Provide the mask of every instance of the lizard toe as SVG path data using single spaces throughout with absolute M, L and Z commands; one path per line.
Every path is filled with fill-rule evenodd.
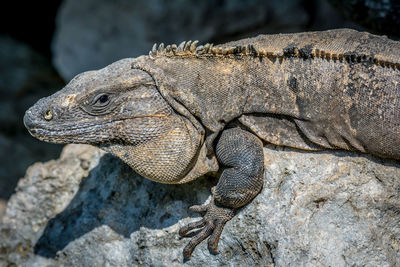
M 189 210 L 193 212 L 198 213 L 202 215 L 203 215 L 207 212 L 208 208 L 208 205 L 196 205 L 189 207 Z
M 182 227 L 179 231 L 179 235 L 182 237 L 186 237 L 190 235 L 192 230 L 199 228 L 200 228 L 206 225 L 206 222 L 204 218 L 200 220 L 195 222 L 189 223 L 189 224 Z
M 217 219 L 213 232 L 208 240 L 208 248 L 211 253 L 217 255 L 215 254 L 219 254 L 218 245 L 220 237 L 222 233 L 223 228 L 226 222 L 225 222 L 218 220 Z
M 189 259 L 193 252 L 196 246 L 208 237 L 208 245 L 209 251 L 213 254 L 219 254 L 218 247 L 219 240 L 222 232 L 225 225 L 234 215 L 234 209 L 218 206 L 213 198 L 210 203 L 206 205 L 196 206 L 191 207 L 190 210 L 195 212 L 204 213 L 204 217 L 200 220 L 189 224 L 183 227 L 179 231 L 179 235 L 183 237 L 192 237 L 188 244 L 184 247 L 183 253 L 184 259 Z
M 211 225 L 210 224 L 206 224 L 204 228 L 196 235 L 193 237 L 185 247 L 183 251 L 183 255 L 184 259 L 189 259 L 197 245 L 199 244 L 209 236 L 212 234 L 213 229 Z

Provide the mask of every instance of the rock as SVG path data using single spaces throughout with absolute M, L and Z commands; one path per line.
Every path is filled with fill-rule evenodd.
M 54 64 L 63 77 L 67 80 L 84 71 L 101 68 L 119 59 L 147 54 L 155 42 L 168 44 L 180 42 L 186 40 L 199 40 L 203 43 L 209 42 L 220 43 L 263 33 L 292 32 L 300 31 L 343 27 L 348 25 L 339 15 L 322 0 L 314 0 L 305 5 L 303 0 L 285 0 L 275 1 L 253 0 L 243 1 L 239 0 L 223 1 L 205 0 L 201 1 L 193 0 L 184 1 L 180 0 L 167 1 L 157 0 L 139 1 L 125 0 L 111 1 L 87 0 L 83 1 L 65 0 L 62 5 L 57 16 L 57 28 L 52 46 L 54 57 Z
M 30 47 L 7 36 L 0 35 L 0 92 L 1 96 L 0 103 L 0 148 L 0 199 L 7 199 L 11 194 L 17 183 L 19 178 L 23 176 L 27 167 L 35 162 L 39 160 L 48 160 L 55 157 L 60 153 L 61 146 L 53 145 L 40 142 L 31 137 L 25 128 L 22 121 L 25 110 L 34 104 L 37 100 L 54 92 L 62 87 L 64 83 L 46 58 L 31 49 Z
M 0 200 L 0 222 L 2 218 L 5 211 L 5 210 L 7 203 L 6 201 L 2 200 Z
M 33 266 L 97 266 L 151 266 L 179 266 L 183 263 L 182 250 L 189 239 L 178 237 L 178 229 L 185 224 L 198 219 L 186 210 L 190 205 L 202 203 L 209 199 L 210 189 L 216 182 L 211 178 L 201 178 L 194 182 L 182 185 L 165 185 L 152 182 L 139 176 L 118 159 L 96 148 L 84 145 L 69 145 L 64 148 L 60 159 L 44 163 L 36 163 L 28 169 L 25 178 L 19 182 L 16 192 L 9 201 L 0 229 L 0 266 L 14 265 Z M 329 152 L 309 153 L 269 146 L 264 149 L 265 156 L 264 189 L 250 204 L 240 210 L 235 218 L 228 222 L 224 230 L 219 244 L 220 254 L 215 256 L 208 253 L 206 242 L 201 243 L 195 250 L 192 258 L 183 264 L 187 266 L 245 265 L 258 266 L 400 266 L 400 164 L 350 152 Z

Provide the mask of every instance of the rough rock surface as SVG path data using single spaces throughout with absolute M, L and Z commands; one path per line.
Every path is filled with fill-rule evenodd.
M 0 200 L 0 222 L 2 218 L 6 208 L 7 202 L 4 200 Z
M 245 1 L 239 0 L 222 1 L 206 0 L 201 1 L 193 0 L 172 0 L 168 1 L 158 0 L 141 1 L 137 0 L 119 0 L 115 1 L 99 0 L 87 0 L 83 1 L 65 0 L 61 6 L 57 18 L 57 28 L 52 46 L 55 66 L 63 77 L 68 80 L 77 74 L 88 70 L 101 68 L 119 59 L 127 57 L 135 57 L 147 53 L 155 42 L 168 44 L 189 40 L 199 40 L 203 42 L 223 43 L 232 40 L 264 33 L 290 32 L 345 27 L 351 26 L 338 13 L 323 0 L 304 1 L 300 0 L 283 0 L 277 1 L 249 0 Z
M 188 240 L 179 238 L 177 233 L 180 226 L 197 218 L 186 211 L 189 206 L 209 200 L 210 188 L 216 181 L 212 178 L 202 178 L 186 185 L 164 185 L 155 183 L 140 177 L 118 159 L 95 148 L 83 145 L 67 145 L 59 159 L 44 163 L 37 163 L 29 168 L 25 178 L 21 180 L 14 195 L 10 199 L 0 229 L 0 265 L 37 266 L 126 266 L 130 265 L 161 266 L 181 266 L 183 261 L 181 252 Z M 373 157 L 347 152 L 328 152 L 310 153 L 267 146 L 264 150 L 265 158 L 265 182 L 263 191 L 252 203 L 239 211 L 238 215 L 226 225 L 219 246 L 221 253 L 216 256 L 210 255 L 204 242 L 197 247 L 192 258 L 183 264 L 189 266 L 243 265 L 280 266 L 400 266 L 400 165 L 395 162 L 381 160 Z

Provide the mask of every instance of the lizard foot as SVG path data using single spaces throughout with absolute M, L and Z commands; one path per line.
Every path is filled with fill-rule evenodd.
M 212 198 L 211 203 L 204 205 L 196 205 L 189 208 L 191 211 L 202 214 L 203 218 L 200 220 L 189 224 L 183 227 L 179 231 L 179 235 L 183 237 L 192 237 L 188 244 L 184 247 L 183 253 L 184 259 L 189 259 L 195 247 L 208 237 L 208 248 L 211 253 L 215 254 L 219 254 L 218 247 L 218 242 L 224 226 L 234 215 L 234 209 L 219 206 L 216 204 L 214 198 Z

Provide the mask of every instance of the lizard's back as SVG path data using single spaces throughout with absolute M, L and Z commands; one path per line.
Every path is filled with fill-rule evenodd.
M 132 65 L 137 68 L 146 69 L 158 82 L 160 90 L 164 95 L 170 96 L 183 106 L 211 132 L 218 133 L 229 123 L 237 120 L 265 141 L 275 144 L 309 150 L 328 149 L 339 149 L 356 150 L 384 157 L 400 159 L 400 43 L 384 37 L 347 29 L 291 34 L 261 35 L 256 37 L 223 44 L 212 48 L 207 45 L 197 49 L 191 45 L 182 44 L 176 49 L 160 47 L 157 51 L 152 49 L 151 58 L 142 58 Z
M 341 55 L 349 55 L 354 54 L 355 57 L 364 55 L 373 59 L 365 58 L 362 60 L 370 60 L 382 63 L 397 65 L 397 68 L 400 68 L 400 47 L 398 42 L 389 39 L 385 36 L 379 36 L 364 32 L 360 32 L 350 29 L 340 29 L 336 30 L 332 30 L 316 32 L 307 32 L 291 34 L 282 34 L 262 35 L 252 38 L 243 39 L 238 41 L 229 42 L 220 46 L 226 47 L 239 45 L 240 46 L 245 46 L 250 44 L 254 46 L 257 51 L 282 52 L 287 48 L 291 46 L 295 46 L 300 49 L 303 48 L 303 52 L 317 57 L 324 57 L 337 58 Z M 320 55 L 322 51 L 326 55 Z
M 379 156 L 400 159 L 400 44 L 385 37 L 345 29 L 330 31 L 293 34 L 265 35 L 226 44 L 222 46 L 252 45 L 254 50 L 265 57 L 262 61 L 256 60 L 249 64 L 249 73 L 254 72 L 257 83 L 249 91 L 250 99 L 240 120 L 265 140 L 276 144 L 305 149 L 338 148 L 368 152 Z M 267 116 L 260 116 L 260 113 L 267 113 Z

